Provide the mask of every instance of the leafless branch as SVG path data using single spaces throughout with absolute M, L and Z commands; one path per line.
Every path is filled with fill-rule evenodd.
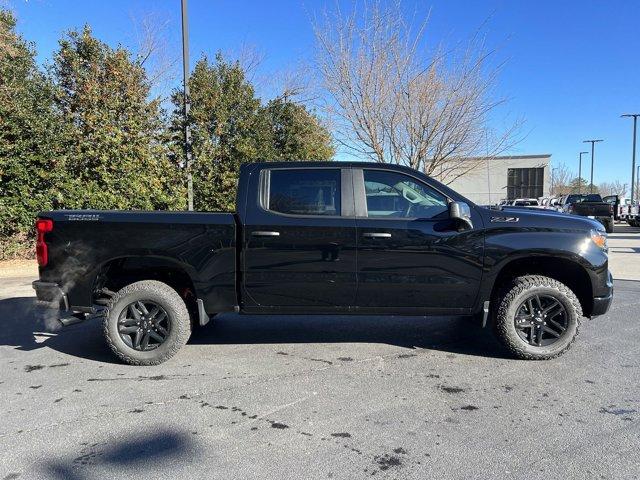
M 424 37 L 428 22 L 428 13 L 422 20 L 409 22 L 403 17 L 400 2 L 390 3 L 376 1 L 365 5 L 362 11 L 355 9 L 346 16 L 338 8 L 313 24 L 318 46 L 317 65 L 325 90 L 330 96 L 329 111 L 334 114 L 338 143 L 355 154 L 375 161 L 408 165 L 449 183 L 474 169 L 489 158 L 499 155 L 515 145 L 520 124 L 516 123 L 500 133 L 489 128 L 490 117 L 506 100 L 494 97 L 494 91 L 502 65 L 493 66 L 495 51 L 485 47 L 483 37 L 477 32 L 463 49 L 438 47 L 429 54 L 424 47 Z
M 625 196 L 627 194 L 628 184 L 622 182 L 618 180 L 611 182 L 604 182 L 599 185 L 598 188 L 599 191 L 602 196 L 615 195 Z
M 551 171 L 550 194 L 553 196 L 558 196 L 571 193 L 573 188 L 572 180 L 575 178 L 575 174 L 564 164 L 560 164 L 557 166 L 552 168 Z
M 141 65 L 147 70 L 148 79 L 155 95 L 161 99 L 166 97 L 171 90 L 179 73 L 180 54 L 174 42 L 169 41 L 168 35 L 170 24 L 169 20 L 162 19 L 156 13 L 149 13 L 139 17 L 132 17 L 134 39 L 136 56 Z

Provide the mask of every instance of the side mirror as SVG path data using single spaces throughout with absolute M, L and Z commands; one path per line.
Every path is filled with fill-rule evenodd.
M 473 229 L 473 225 L 471 219 L 471 213 L 470 208 L 468 204 L 463 202 L 450 202 L 449 205 L 449 215 L 451 219 L 457 219 L 460 225 L 466 227 L 462 229 Z

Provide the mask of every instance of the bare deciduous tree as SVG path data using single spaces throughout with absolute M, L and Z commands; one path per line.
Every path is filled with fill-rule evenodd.
M 329 107 L 333 115 L 339 144 L 357 155 L 374 161 L 407 165 L 448 183 L 476 168 L 490 158 L 503 152 L 514 144 L 518 123 L 497 134 L 488 127 L 488 118 L 503 101 L 492 96 L 500 66 L 491 68 L 493 52 L 485 48 L 479 35 L 475 35 L 463 49 L 438 48 L 431 54 L 425 54 L 424 37 L 428 16 L 414 30 L 405 19 L 399 3 L 375 2 L 360 12 L 356 10 L 346 16 L 338 9 L 332 13 L 326 13 L 323 21 L 314 24 L 318 48 L 317 62 L 324 88 L 331 96 Z
M 171 45 L 175 43 L 169 40 L 168 35 L 170 24 L 169 20 L 163 20 L 158 14 L 150 13 L 140 17 L 131 17 L 132 22 L 136 56 L 147 72 L 150 85 L 154 91 L 153 95 L 162 99 L 167 98 L 179 74 L 180 53 Z
M 551 169 L 550 195 L 555 196 L 564 195 L 571 192 L 572 188 L 571 182 L 574 177 L 574 173 L 570 171 L 568 167 L 564 164 L 559 164 L 558 166 Z
M 618 180 L 611 182 L 604 182 L 599 185 L 598 188 L 599 191 L 602 196 L 615 195 L 625 196 L 627 192 L 628 185 Z
M 259 83 L 260 79 L 255 78 L 265 58 L 265 53 L 259 49 L 256 45 L 246 43 L 242 43 L 238 48 L 227 51 L 224 52 L 225 57 L 236 60 L 243 69 L 248 80 L 254 84 Z
M 270 76 L 270 82 L 274 92 L 277 97 L 311 106 L 318 98 L 318 89 L 312 66 L 304 62 L 299 61 L 286 68 L 281 69 Z

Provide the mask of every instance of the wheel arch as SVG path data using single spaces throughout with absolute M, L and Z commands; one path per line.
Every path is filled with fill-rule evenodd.
M 101 298 L 108 297 L 110 292 L 118 291 L 125 286 L 143 280 L 154 280 L 162 282 L 173 288 L 183 299 L 191 312 L 195 312 L 197 296 L 196 290 L 192 275 L 187 267 L 176 260 L 167 257 L 157 256 L 128 255 L 110 259 L 100 266 L 94 280 L 93 287 L 93 299 L 99 303 Z
M 493 283 L 490 296 L 492 302 L 499 290 L 509 281 L 514 278 L 525 275 L 543 275 L 556 280 L 566 285 L 574 292 L 582 307 L 583 315 L 590 316 L 593 309 L 593 294 L 591 277 L 585 268 L 576 261 L 568 258 L 546 255 L 514 258 L 500 268 Z

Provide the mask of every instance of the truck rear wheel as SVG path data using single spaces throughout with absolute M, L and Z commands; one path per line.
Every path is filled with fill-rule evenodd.
M 104 320 L 104 334 L 108 344 L 118 358 L 124 362 L 133 365 L 157 365 L 171 358 L 188 341 L 191 331 L 191 325 L 189 313 L 184 301 L 173 288 L 159 281 L 147 280 L 133 283 L 119 290 L 109 302 Z
M 495 316 L 495 331 L 498 338 L 514 356 L 522 359 L 545 360 L 559 356 L 569 348 L 577 336 L 582 315 L 580 302 L 570 288 L 558 281 L 545 276 L 531 275 L 516 278 L 503 292 L 501 297 L 497 299 L 498 307 Z
M 612 217 L 611 219 L 607 219 L 604 223 L 605 231 L 608 233 L 613 233 L 614 231 L 614 221 Z

